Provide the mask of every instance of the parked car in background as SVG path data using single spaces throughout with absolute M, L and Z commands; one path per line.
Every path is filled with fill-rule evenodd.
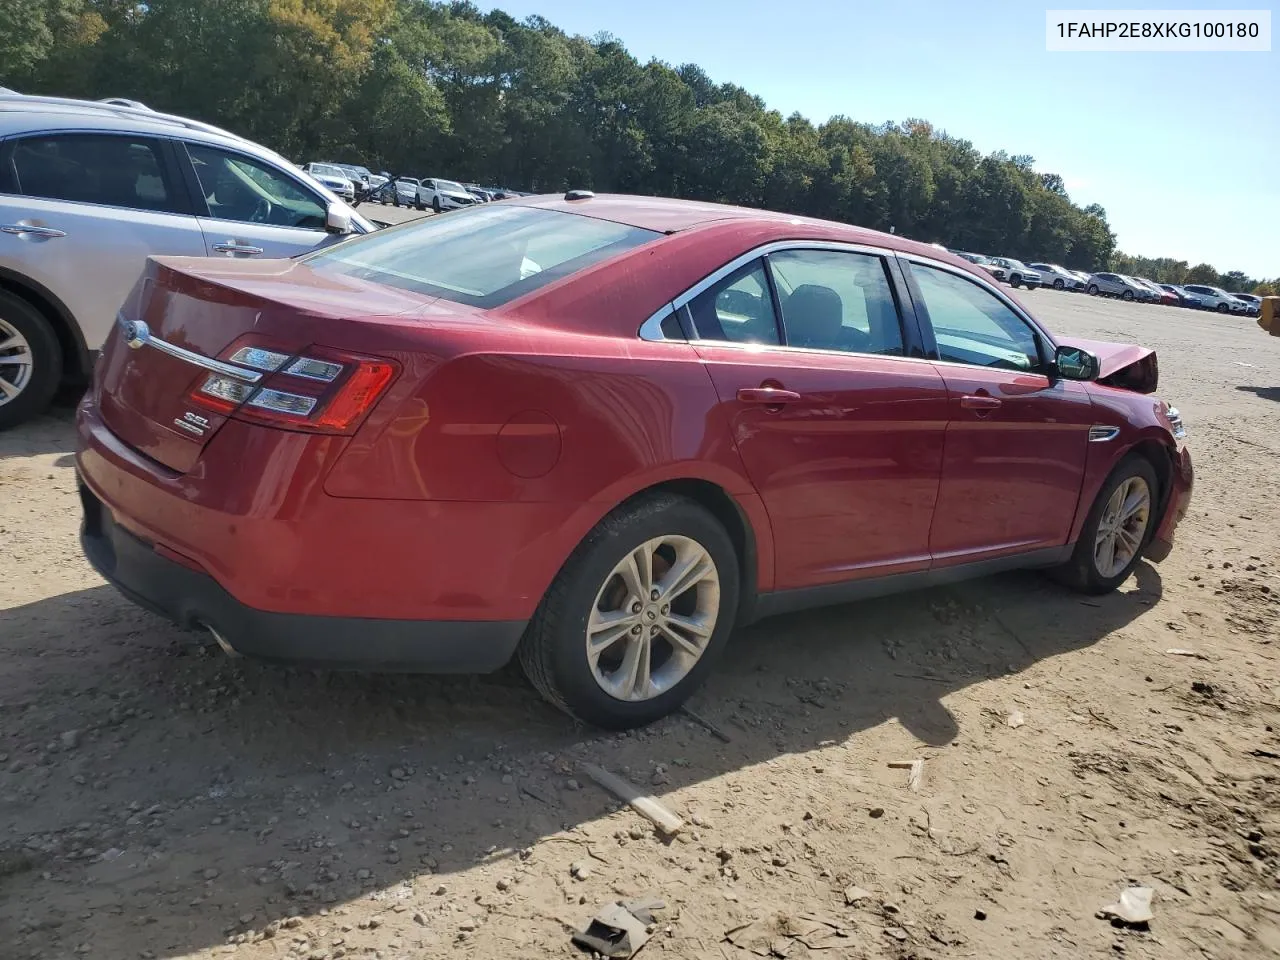
M 1248 305 L 1243 301 L 1238 299 L 1219 288 L 1203 285 L 1188 284 L 1184 287 L 1189 291 L 1202 299 L 1205 308 L 1221 313 L 1248 314 Z
M 1158 363 L 1149 348 L 1056 337 L 975 266 L 925 244 L 855 227 L 702 203 L 575 194 L 477 206 L 358 239 L 289 262 L 150 261 L 77 415 L 83 552 L 132 601 L 213 635 L 225 650 L 316 665 L 469 673 L 497 670 L 514 657 L 549 702 L 591 724 L 625 729 L 672 713 L 709 675 L 736 625 L 773 614 L 1014 568 L 1049 567 L 1076 590 L 1100 595 L 1124 583 L 1141 559 L 1164 559 L 1191 498 L 1192 467 L 1179 414 L 1153 394 Z
M 430 206 L 436 213 L 472 205 L 481 201 L 460 184 L 453 181 L 431 178 L 423 178 L 417 193 L 416 205 L 420 210 Z
M 357 195 L 357 199 L 367 199 L 375 188 L 385 182 L 385 178 L 381 178 L 364 166 L 343 163 L 334 165 L 340 167 L 351 179 Z
M 376 189 L 373 195 L 373 199 L 384 204 L 389 203 L 395 206 L 416 206 L 420 182 L 416 177 L 393 177 Z
M 1092 274 L 1085 290 L 1091 295 L 1102 295 L 1115 297 L 1129 301 L 1141 298 L 1148 298 L 1152 295 L 1146 289 L 1129 278 L 1119 274 L 1106 272 Z
M 1166 291 L 1163 286 L 1156 282 L 1147 278 L 1137 278 L 1151 290 L 1156 298 L 1156 302 L 1166 305 L 1174 306 L 1178 305 L 1178 297 L 1170 291 Z
M 1174 284 L 1161 284 L 1162 288 L 1172 293 L 1177 297 L 1179 306 L 1192 309 L 1202 309 L 1205 305 L 1203 299 L 1187 290 L 1182 286 Z
M 348 235 L 373 231 L 372 226 L 317 180 L 266 148 L 207 124 L 149 110 L 90 101 L 24 96 L 0 97 L 0 427 L 11 426 L 44 410 L 62 380 L 83 381 L 90 376 L 92 360 L 150 255 L 232 258 L 288 257 Z
M 1086 289 L 1089 283 L 1092 273 L 1088 271 L 1074 270 L 1070 270 L 1069 272 L 1081 281 L 1082 285 L 1081 289 Z
M 1020 261 L 1012 258 L 992 257 L 991 262 L 1005 271 L 1008 284 L 1015 288 L 1025 285 L 1029 291 L 1041 285 L 1042 279 L 1041 274 Z
M 1084 290 L 1085 284 L 1075 273 L 1055 264 L 1033 263 L 1029 266 L 1041 275 L 1041 284 L 1059 290 Z
M 516 197 L 522 195 L 515 191 L 500 187 L 494 186 L 486 186 L 482 188 L 489 194 L 491 199 L 496 200 L 506 199 Z
M 489 191 L 477 184 L 473 183 L 467 183 L 463 185 L 467 192 L 481 202 L 491 202 L 494 198 Z
M 1244 302 L 1247 308 L 1247 315 L 1256 317 L 1260 315 L 1262 302 L 1261 298 L 1253 294 L 1239 293 L 1232 294 L 1235 298 Z
M 319 162 L 308 162 L 302 169 L 343 199 L 349 202 L 356 200 L 356 191 L 354 182 L 349 174 L 336 164 Z
M 1125 275 L 1127 280 L 1134 284 L 1137 290 L 1137 299 L 1141 302 L 1151 303 L 1152 302 L 1159 302 L 1163 292 L 1148 281 L 1129 275 Z
M 1005 281 L 1007 276 L 1005 270 L 993 263 L 991 259 L 979 254 L 965 252 L 952 251 L 957 255 L 979 267 L 998 281 Z

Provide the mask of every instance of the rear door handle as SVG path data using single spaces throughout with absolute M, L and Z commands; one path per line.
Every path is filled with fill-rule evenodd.
M 0 225 L 0 233 L 19 235 L 27 234 L 49 239 L 66 237 L 65 231 L 53 228 L 19 223 Z
M 797 402 L 803 399 L 799 393 L 785 389 L 769 387 L 759 387 L 755 388 L 740 388 L 736 395 L 741 402 L 768 405 L 777 405 Z
M 965 395 L 960 398 L 960 404 L 963 409 L 991 411 L 998 408 L 1002 405 L 1002 401 L 997 398 L 989 396 L 973 395 Z
M 232 240 L 232 241 L 213 243 L 212 248 L 215 252 L 248 255 L 261 255 L 265 250 L 261 247 L 255 246 Z

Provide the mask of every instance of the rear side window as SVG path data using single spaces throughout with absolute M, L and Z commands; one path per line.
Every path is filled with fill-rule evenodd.
M 861 253 L 815 250 L 792 250 L 771 254 L 768 259 L 776 285 L 788 345 L 868 354 L 903 355 L 903 341 L 896 303 L 881 257 Z
M 572 274 L 661 236 L 656 232 L 594 218 L 528 207 L 484 205 L 375 232 L 308 255 L 305 259 L 314 269 L 365 279 L 485 309 L 497 307 L 549 283 Z
M 63 134 L 26 138 L 15 143 L 11 158 L 11 174 L 14 192 L 25 196 L 143 210 L 177 212 L 182 208 L 163 157 L 161 142 L 152 138 L 89 134 Z
M 731 273 L 691 300 L 689 306 L 694 328 L 701 339 L 744 343 L 776 345 L 780 343 L 779 330 L 768 280 L 762 260 L 754 260 Z

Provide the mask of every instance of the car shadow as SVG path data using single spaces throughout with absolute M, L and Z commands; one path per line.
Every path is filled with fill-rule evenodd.
M 0 430 L 0 460 L 53 453 L 66 454 L 66 464 L 61 457 L 56 463 L 57 466 L 72 465 L 76 441 L 75 431 L 70 426 L 74 421 L 76 405 L 79 398 L 78 393 L 60 394 L 53 405 L 44 413 L 28 421 L 4 430 Z
M 1280 402 L 1280 386 L 1263 387 L 1261 386 L 1239 385 L 1236 389 L 1243 392 L 1251 393 L 1262 399 Z
M 7 665 L 0 705 L 0 805 L 9 829 L 0 835 L 0 928 L 17 931 L 18 957 L 92 940 L 118 947 L 120 955 L 184 955 L 225 943 L 229 934 L 291 916 L 304 916 L 356 898 L 410 896 L 415 879 L 459 873 L 489 859 L 514 858 L 539 840 L 597 819 L 616 806 L 580 772 L 583 761 L 598 762 L 664 795 L 692 785 L 855 738 L 882 724 L 898 721 L 924 749 L 945 746 L 965 732 L 945 699 L 972 684 L 1017 672 L 1089 645 L 1125 626 L 1161 597 L 1157 569 L 1144 563 L 1123 592 L 1084 600 L 1032 572 L 765 620 L 738 632 L 692 709 L 727 737 L 726 743 L 684 714 L 623 735 L 585 728 L 542 703 L 512 668 L 488 677 L 428 677 L 319 672 L 226 658 L 195 637 L 138 609 L 104 585 L 0 611 L 0 656 Z M 118 906 L 155 898 L 145 918 Z

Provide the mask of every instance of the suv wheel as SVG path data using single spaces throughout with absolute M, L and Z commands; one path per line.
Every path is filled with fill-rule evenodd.
M 1229 306 L 1224 302 L 1217 304 L 1216 309 L 1218 313 L 1222 313 L 1224 314 L 1229 312 Z
M 648 724 L 672 712 L 702 683 L 731 633 L 739 599 L 739 567 L 735 549 L 723 526 L 705 508 L 683 497 L 660 493 L 620 507 L 602 521 L 576 549 L 550 587 L 522 639 L 517 655 L 531 684 L 552 704 L 586 722 L 607 728 L 619 729 Z
M 1091 296 L 1096 296 L 1099 292 L 1099 287 L 1095 284 L 1090 284 L 1087 288 L 1087 294 Z
M 1057 579 L 1082 592 L 1099 595 L 1114 590 L 1132 573 L 1155 527 L 1158 501 L 1158 484 L 1152 464 L 1140 455 L 1129 455 L 1117 466 L 1100 491 L 1082 529 L 1071 559 L 1055 572 Z
M 1063 279 L 1059 278 L 1054 280 L 1053 285 L 1054 289 L 1060 291 L 1065 289 L 1065 283 Z
M 434 213 L 438 214 L 442 212 L 441 201 L 438 195 L 432 198 L 432 206 Z
M 1125 301 L 1133 301 L 1135 297 L 1134 293 L 1130 290 L 1126 290 L 1121 294 L 1121 299 Z
M 59 384 L 62 368 L 62 351 L 57 337 L 48 321 L 26 301 L 0 291 L 0 429 L 13 426 L 43 412 L 49 404 Z
M 1018 288 L 1022 280 L 1021 275 L 1015 273 L 1011 276 L 1009 280 L 1010 286 L 1014 288 Z

